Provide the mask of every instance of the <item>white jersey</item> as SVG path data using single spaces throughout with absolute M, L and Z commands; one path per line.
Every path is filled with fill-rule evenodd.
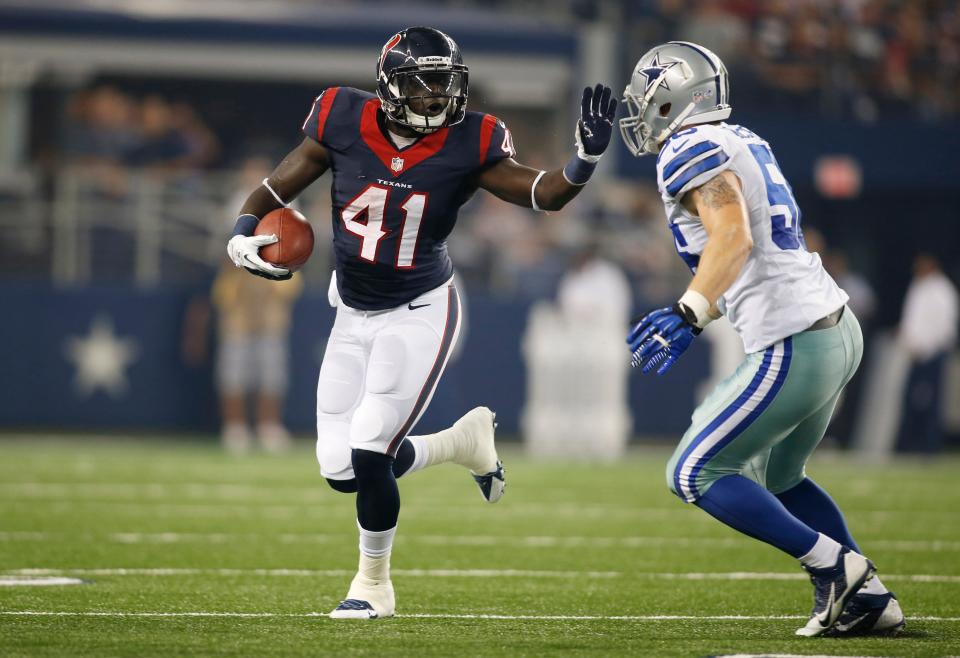
M 807 251 L 800 228 L 800 210 L 767 142 L 743 127 L 722 123 L 700 125 L 675 133 L 664 144 L 657 161 L 658 185 L 678 252 L 694 273 L 708 237 L 700 218 L 685 210 L 680 202 L 685 193 L 704 184 L 722 171 L 731 170 L 741 180 L 754 246 L 739 276 L 716 303 L 742 338 L 747 353 L 759 351 L 780 340 L 806 329 L 818 320 L 842 307 L 849 298 L 825 270 L 818 255 Z

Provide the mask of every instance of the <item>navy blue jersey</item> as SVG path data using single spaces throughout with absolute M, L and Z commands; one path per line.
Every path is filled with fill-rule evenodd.
M 342 301 L 351 307 L 366 310 L 380 310 L 400 306 L 449 280 L 453 271 L 445 240 L 454 227 L 459 209 L 477 189 L 477 175 L 482 169 L 513 155 L 512 139 L 504 124 L 491 115 L 469 112 L 460 123 L 425 136 L 399 150 L 387 136 L 379 99 L 375 96 L 349 87 L 332 87 L 317 98 L 303 126 L 304 133 L 328 149 L 331 159 L 334 245 L 338 288 Z

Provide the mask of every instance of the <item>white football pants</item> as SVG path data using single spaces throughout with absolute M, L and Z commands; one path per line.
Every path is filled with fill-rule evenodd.
M 408 304 L 383 311 L 364 311 L 351 308 L 339 302 L 332 288 L 331 299 L 337 306 L 336 320 L 327 344 L 320 372 L 317 393 L 317 456 L 323 478 L 345 481 L 354 477 L 350 451 L 355 448 L 393 455 L 427 408 L 459 335 L 460 325 L 460 306 L 458 292 L 451 281 L 416 298 Z

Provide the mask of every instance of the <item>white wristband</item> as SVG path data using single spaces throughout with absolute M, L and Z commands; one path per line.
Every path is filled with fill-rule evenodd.
M 262 184 L 271 194 L 277 202 L 281 204 L 285 208 L 290 206 L 285 202 L 284 202 L 277 192 L 269 185 L 268 178 L 263 178 Z
M 709 311 L 711 304 L 704 295 L 694 290 L 688 289 L 677 302 L 692 310 L 697 319 L 695 325 L 701 329 L 711 322 L 714 318 L 710 317 Z
M 532 209 L 539 212 L 543 212 L 543 210 L 538 204 L 536 200 L 535 193 L 536 188 L 541 179 L 546 173 L 546 171 L 541 171 L 536 177 L 531 187 L 531 205 Z

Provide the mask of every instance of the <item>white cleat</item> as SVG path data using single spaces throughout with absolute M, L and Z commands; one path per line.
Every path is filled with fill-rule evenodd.
M 504 467 L 498 457 L 495 445 L 496 414 L 488 408 L 480 406 L 473 409 L 455 422 L 453 427 L 464 434 L 463 455 L 455 461 L 469 469 L 485 500 L 490 503 L 495 503 L 502 497 L 505 487 Z
M 875 575 L 875 568 L 872 562 L 863 556 L 846 548 L 842 548 L 836 564 L 832 568 L 820 569 L 804 567 L 808 572 L 814 588 L 814 606 L 810 618 L 804 627 L 797 629 L 796 635 L 807 637 L 819 636 L 831 629 L 840 617 L 844 609 L 865 582 Z
M 390 581 L 373 582 L 357 574 L 353 580 L 347 596 L 328 616 L 333 619 L 360 619 L 369 620 L 390 617 L 395 615 L 395 599 L 393 586 Z

